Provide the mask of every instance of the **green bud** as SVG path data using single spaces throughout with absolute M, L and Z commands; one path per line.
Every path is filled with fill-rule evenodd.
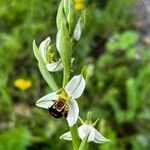
M 71 63 L 72 47 L 72 45 L 69 35 L 66 25 L 62 22 L 61 27 L 58 31 L 57 34 L 56 41 L 56 45 L 58 52 L 59 50 L 60 57 L 61 55 L 64 71 L 64 77 L 65 77 L 63 85 L 65 86 L 65 84 L 69 81 L 70 77 Z
M 75 18 L 76 16 L 74 4 L 72 0 L 64 0 L 64 10 L 66 17 L 69 29 L 70 36 L 71 35 L 72 35 L 75 24 Z
M 57 29 L 59 30 L 61 26 L 62 22 L 66 23 L 66 21 L 64 13 L 64 1 L 62 0 L 59 5 L 59 6 L 56 18 Z
M 89 111 L 87 115 L 87 121 L 89 125 L 92 121 L 92 115 L 93 115 L 91 111 Z

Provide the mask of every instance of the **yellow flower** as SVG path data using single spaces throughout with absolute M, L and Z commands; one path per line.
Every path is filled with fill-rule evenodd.
M 84 0 L 74 0 L 75 2 L 75 8 L 77 11 L 81 11 L 83 8 L 84 4 Z
M 14 86 L 23 91 L 26 90 L 31 87 L 32 83 L 30 80 L 18 79 L 17 78 L 14 82 Z

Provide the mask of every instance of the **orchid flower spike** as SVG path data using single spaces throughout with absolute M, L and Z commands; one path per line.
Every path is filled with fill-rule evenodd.
M 109 140 L 104 137 L 103 136 L 103 135 L 96 130 L 92 125 L 88 124 L 84 124 L 82 125 L 78 128 L 78 132 L 79 136 L 81 139 L 82 140 L 88 136 L 88 142 L 103 143 L 110 141 L 111 140 Z M 71 141 L 72 139 L 71 132 L 67 132 L 60 136 L 60 139 L 69 140 Z
M 54 53 L 52 51 L 52 45 L 50 45 L 51 39 L 52 38 L 48 37 L 43 41 L 42 41 L 39 47 L 39 49 L 41 53 L 43 59 L 46 64 L 46 67 L 48 71 L 52 72 L 61 71 L 63 68 L 62 60 L 60 59 L 57 60 L 59 61 L 54 61 Z M 71 63 L 73 63 L 74 59 L 73 57 L 71 60 Z
M 77 103 L 75 99 L 79 98 L 82 94 L 85 88 L 85 81 L 82 75 L 77 75 L 79 76 L 75 76 L 67 83 L 66 87 L 55 92 L 50 93 L 41 98 L 36 102 L 36 106 L 41 107 L 48 109 L 50 114 L 56 118 L 66 117 L 67 120 L 70 127 L 74 125 L 77 122 L 79 114 L 79 108 Z

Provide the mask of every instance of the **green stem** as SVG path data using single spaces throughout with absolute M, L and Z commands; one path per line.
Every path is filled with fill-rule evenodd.
M 63 75 L 63 87 L 65 87 L 65 86 L 68 82 L 70 78 L 70 69 L 68 69 L 64 68 Z M 70 68 L 70 67 L 69 66 L 69 68 Z
M 88 140 L 88 136 L 86 137 L 82 140 L 82 141 L 78 150 L 87 150 L 88 149 L 88 145 L 87 140 Z
M 78 135 L 78 131 L 76 123 L 75 125 L 74 125 L 71 127 L 70 128 L 71 133 L 72 137 L 72 141 L 73 147 L 74 150 L 78 150 L 80 144 L 80 140 Z

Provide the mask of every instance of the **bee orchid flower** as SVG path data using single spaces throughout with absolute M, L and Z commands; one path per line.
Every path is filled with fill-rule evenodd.
M 46 65 L 47 70 L 51 72 L 61 71 L 63 68 L 62 60 L 60 59 L 57 60 L 59 61 L 54 61 L 54 53 L 52 51 L 52 47 L 54 46 L 50 45 L 51 39 L 52 38 L 48 37 L 43 41 L 42 41 L 39 47 L 39 49 L 41 53 L 43 59 Z M 71 60 L 71 63 L 73 63 L 74 59 L 73 57 Z
M 79 136 L 81 139 L 82 140 L 88 136 L 88 140 L 86 141 L 90 142 L 101 143 L 108 142 L 109 140 L 102 136 L 102 134 L 97 131 L 92 125 L 86 124 L 82 124 L 84 125 L 81 125 L 78 129 Z M 71 134 L 72 133 L 68 132 L 60 136 L 60 139 L 68 140 L 72 140 Z
M 59 90 L 55 92 L 50 93 L 41 98 L 36 102 L 36 106 L 41 107 L 48 109 L 50 114 L 56 118 L 66 117 L 67 120 L 70 127 L 74 125 L 77 121 L 79 114 L 79 108 L 77 103 L 75 99 L 79 98 L 82 94 L 85 88 L 85 81 L 82 75 L 77 75 L 79 76 L 74 76 L 67 84 L 64 88 Z

